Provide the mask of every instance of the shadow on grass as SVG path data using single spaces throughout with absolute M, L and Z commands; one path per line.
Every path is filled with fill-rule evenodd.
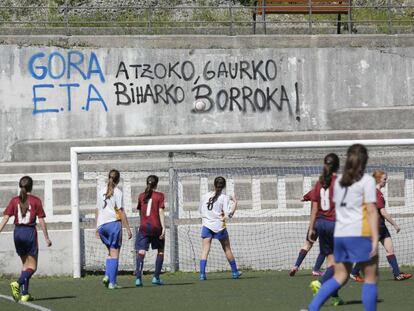
M 360 300 L 353 300 L 349 301 L 347 301 L 346 300 L 345 305 L 351 305 L 362 304 L 362 301 Z M 377 299 L 377 303 L 381 303 L 385 300 L 381 299 Z
M 35 302 L 38 301 L 53 300 L 66 299 L 70 299 L 77 298 L 77 296 L 53 296 L 55 297 L 51 297 L 37 298 L 36 297 Z

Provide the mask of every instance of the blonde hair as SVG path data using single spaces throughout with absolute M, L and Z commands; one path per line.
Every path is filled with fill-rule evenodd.
M 119 183 L 120 177 L 120 173 L 118 170 L 112 169 L 109 173 L 108 175 L 107 192 L 106 191 L 104 202 L 105 202 L 104 207 L 105 208 L 107 204 L 106 200 L 113 196 L 115 187 Z
M 375 170 L 372 175 L 374 178 L 377 184 L 379 184 L 380 183 L 383 176 L 386 175 L 385 171 L 381 170 Z

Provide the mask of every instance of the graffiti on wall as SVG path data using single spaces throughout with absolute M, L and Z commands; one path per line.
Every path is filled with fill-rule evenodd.
M 55 52 L 48 54 L 40 52 L 31 56 L 28 65 L 31 76 L 38 81 L 32 86 L 33 100 L 33 114 L 69 111 L 80 109 L 87 111 L 98 108 L 106 112 L 120 106 L 137 106 L 144 104 L 188 105 L 190 113 L 232 112 L 253 113 L 275 111 L 284 111 L 300 120 L 300 86 L 297 81 L 286 85 L 280 82 L 279 66 L 273 59 L 218 61 L 207 60 L 201 64 L 189 60 L 152 63 L 128 63 L 121 60 L 117 65 L 114 72 L 106 73 L 115 81 L 109 84 L 95 52 L 86 53 L 71 50 L 65 53 Z M 80 107 L 73 107 L 72 98 L 86 82 L 87 90 Z M 65 104 L 53 106 L 47 101 L 47 93 L 60 92 Z M 109 87 L 113 90 L 113 102 L 104 98 L 102 90 Z M 42 83 L 46 79 L 55 83 Z

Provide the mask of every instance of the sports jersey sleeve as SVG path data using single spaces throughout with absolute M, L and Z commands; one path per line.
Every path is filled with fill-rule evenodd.
M 41 200 L 38 200 L 36 204 L 36 216 L 39 218 L 45 218 L 46 216 L 46 215 L 43 208 Z
M 10 201 L 8 205 L 5 210 L 4 209 L 3 215 L 7 216 L 11 216 L 10 217 L 15 215 L 14 211 L 14 207 L 13 200 L 10 200 Z
M 225 195 L 224 194 L 223 201 L 223 211 L 226 216 L 230 213 L 231 210 L 231 206 L 229 196 Z
M 366 203 L 376 203 L 377 201 L 376 187 L 374 178 L 370 177 L 372 176 L 366 176 L 368 177 L 366 182 L 364 184 L 364 199 Z
M 311 192 L 310 201 L 315 202 L 320 202 L 320 192 L 321 186 L 319 182 L 319 180 L 315 185 L 312 191 Z
M 313 193 L 313 189 L 312 189 L 303 196 L 302 200 L 306 202 L 311 201 L 312 201 Z
M 160 209 L 165 209 L 165 197 L 163 193 L 160 193 L 159 208 Z
M 115 197 L 115 209 L 117 209 L 118 210 L 123 208 L 123 195 L 122 191 L 119 191 Z

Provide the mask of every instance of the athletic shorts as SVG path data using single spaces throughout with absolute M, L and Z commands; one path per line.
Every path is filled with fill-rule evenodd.
M 215 232 L 208 228 L 204 226 L 203 225 L 201 232 L 201 238 L 211 238 L 219 240 L 227 239 L 228 238 L 228 234 L 227 229 L 224 229 L 218 232 Z
M 148 251 L 149 249 L 149 244 L 153 250 L 155 249 L 160 250 L 164 250 L 165 246 L 165 238 L 161 240 L 158 235 L 156 236 L 148 235 L 144 233 L 139 231 L 135 242 L 135 249 L 136 251 L 143 250 Z
M 386 226 L 384 225 L 385 226 L 380 226 L 379 229 L 379 240 L 380 242 L 384 241 L 385 238 L 390 238 L 391 236 Z
M 121 221 L 115 221 L 104 224 L 98 228 L 98 232 L 102 241 L 108 249 L 120 249 L 122 244 L 122 230 Z
M 365 262 L 370 260 L 370 255 L 372 245 L 372 241 L 370 237 L 334 237 L 334 257 L 336 262 L 347 263 L 352 263 Z
M 330 221 L 322 218 L 318 218 L 316 221 L 316 225 L 317 231 L 319 235 L 319 239 L 320 253 L 324 255 L 328 255 L 333 254 L 334 250 L 334 235 L 335 223 L 334 221 Z
M 35 226 L 16 225 L 14 231 L 14 239 L 15 247 L 16 251 L 19 256 L 25 256 L 29 255 L 37 258 L 38 252 L 38 246 L 37 231 Z

